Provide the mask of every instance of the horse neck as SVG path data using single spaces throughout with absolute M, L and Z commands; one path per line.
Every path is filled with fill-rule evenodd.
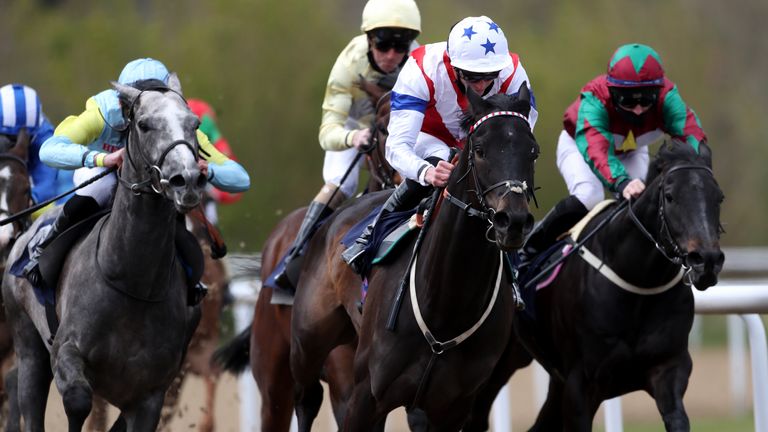
M 438 328 L 450 329 L 456 327 L 453 331 L 462 331 L 481 315 L 490 300 L 498 274 L 500 255 L 499 249 L 486 239 L 487 223 L 482 219 L 466 215 L 456 206 L 444 200 L 433 224 L 429 229 L 419 253 L 416 280 L 419 304 L 426 318 Z M 448 188 L 453 195 L 465 202 L 471 202 L 466 186 L 462 191 L 454 184 Z
M 653 242 L 645 236 L 632 219 L 628 209 L 619 214 L 614 221 L 607 224 L 605 229 L 590 243 L 600 249 L 599 255 L 609 266 L 626 280 L 637 285 L 646 286 L 655 286 L 664 284 L 670 280 L 678 273 L 680 266 L 672 263 L 661 253 L 657 250 Z M 659 189 L 655 182 L 648 185 L 646 190 L 637 201 L 632 203 L 632 210 L 645 229 L 658 241 L 659 229 Z
M 100 234 L 98 257 L 102 269 L 111 276 L 118 278 L 127 277 L 136 282 L 128 285 L 143 289 L 141 281 L 150 283 L 166 279 L 174 261 L 175 251 L 174 243 L 177 213 L 171 202 L 159 195 L 144 193 L 137 196 L 126 187 L 119 185 L 116 192 L 111 214 Z M 125 163 L 123 167 L 122 177 L 134 182 L 137 177 Z

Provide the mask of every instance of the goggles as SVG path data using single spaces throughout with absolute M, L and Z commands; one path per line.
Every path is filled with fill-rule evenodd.
M 483 81 L 487 81 L 496 79 L 499 75 L 499 71 L 490 72 L 482 73 L 472 72 L 463 70 L 459 70 L 460 75 L 466 82 L 473 83 Z
M 373 41 L 374 47 L 379 51 L 385 53 L 393 49 L 398 53 L 402 54 L 408 52 L 412 41 L 389 39 L 380 39 L 374 36 Z
M 638 105 L 642 108 L 649 108 L 655 104 L 658 98 L 658 93 L 656 90 L 651 92 L 616 92 L 615 99 L 617 105 L 624 109 L 630 110 L 634 109 Z

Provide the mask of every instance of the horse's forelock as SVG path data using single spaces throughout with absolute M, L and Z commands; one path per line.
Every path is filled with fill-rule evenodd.
M 489 108 L 477 113 L 473 113 L 472 107 L 463 115 L 460 123 L 463 130 L 467 132 L 477 119 L 483 115 L 496 111 L 511 111 L 523 114 L 527 116 L 530 114 L 531 105 L 528 101 L 522 100 L 518 100 L 515 96 L 504 94 L 496 94 L 485 100 Z
M 703 141 L 700 145 L 700 150 L 697 152 L 695 148 L 686 142 L 676 139 L 671 139 L 664 142 L 659 149 L 650 166 L 646 180 L 646 184 L 652 183 L 655 178 L 665 171 L 674 166 L 682 164 L 702 165 L 711 168 L 711 161 L 709 148 Z

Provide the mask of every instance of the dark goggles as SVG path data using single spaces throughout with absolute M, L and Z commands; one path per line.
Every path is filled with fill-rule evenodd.
M 642 108 L 649 108 L 655 104 L 658 98 L 658 92 L 653 91 L 651 92 L 616 92 L 615 97 L 616 103 L 622 108 L 629 110 L 633 109 L 638 105 Z
M 385 52 L 389 52 L 392 48 L 398 53 L 402 54 L 408 52 L 412 41 L 401 40 L 385 39 L 374 38 L 373 41 L 375 47 L 378 51 Z
M 463 70 L 459 70 L 460 76 L 466 81 L 470 83 L 492 80 L 496 79 L 499 75 L 499 71 L 480 73 L 472 72 Z

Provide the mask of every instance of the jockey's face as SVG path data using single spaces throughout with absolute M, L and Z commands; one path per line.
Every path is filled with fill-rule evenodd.
M 373 58 L 377 65 L 384 73 L 393 73 L 403 61 L 407 53 L 408 44 L 403 45 L 398 43 L 387 43 L 369 38 L 369 43 Z M 404 45 L 405 50 L 402 49 Z
M 639 116 L 650 110 L 657 102 L 659 95 L 659 89 L 656 87 L 642 87 L 638 88 L 611 88 L 611 94 L 616 105 L 622 110 L 635 115 Z
M 484 95 L 488 88 L 499 75 L 499 71 L 484 73 L 475 73 L 457 69 L 455 69 L 457 74 L 465 86 L 471 88 L 477 95 Z

